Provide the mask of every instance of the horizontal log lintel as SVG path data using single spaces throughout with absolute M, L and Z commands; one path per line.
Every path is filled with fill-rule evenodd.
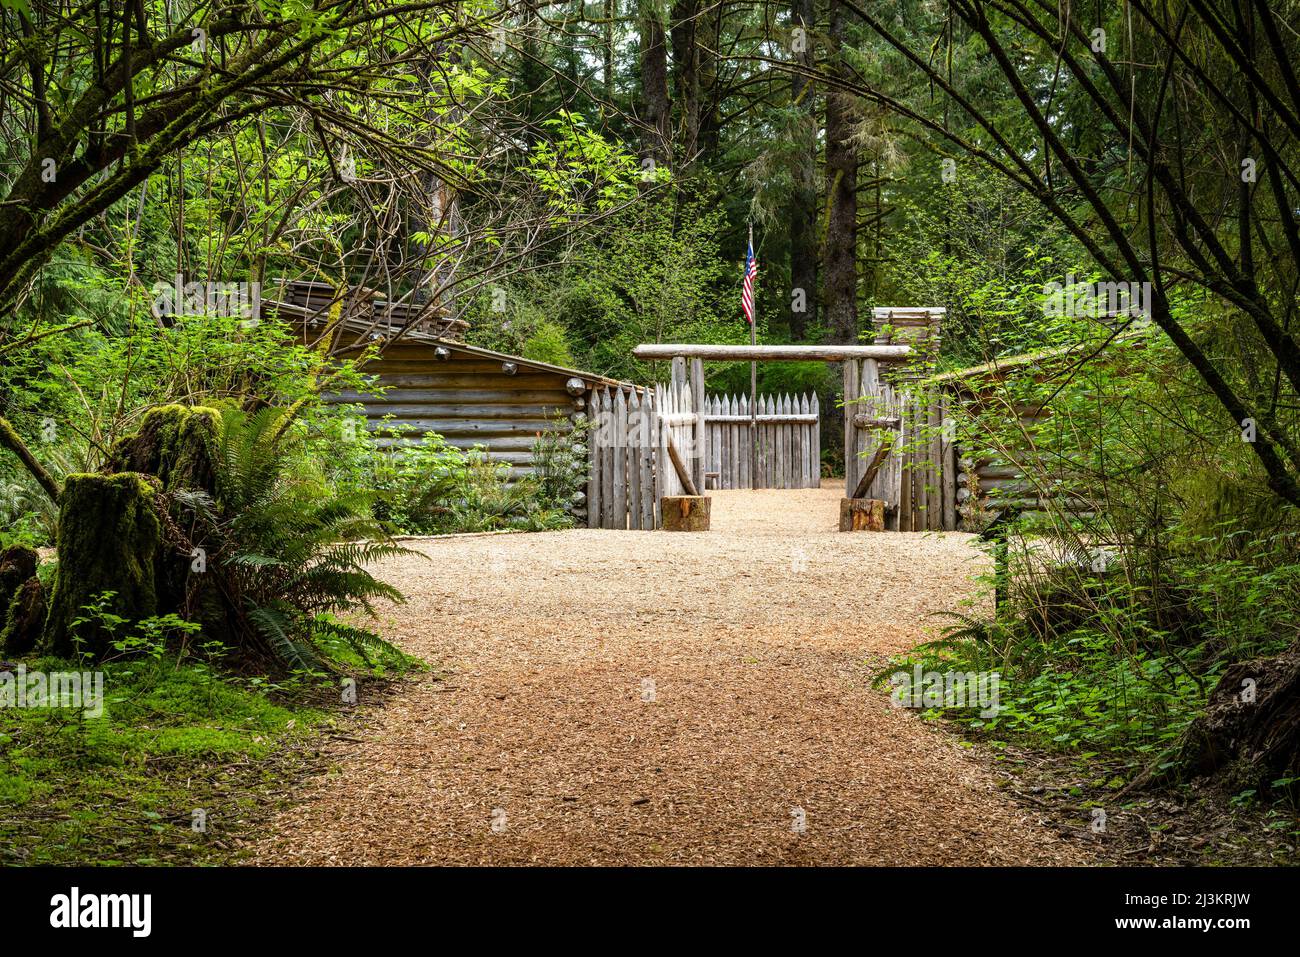
M 719 361 L 839 361 L 849 359 L 873 359 L 889 361 L 903 361 L 911 355 L 913 349 L 904 345 L 740 345 L 680 344 L 640 344 L 633 350 L 634 357 L 641 359 L 671 359 L 677 357 L 696 358 Z

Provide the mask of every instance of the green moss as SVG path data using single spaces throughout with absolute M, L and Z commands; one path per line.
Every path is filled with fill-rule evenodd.
M 0 651 L 8 655 L 19 656 L 29 654 L 40 640 L 47 614 L 46 590 L 40 579 L 34 574 L 18 588 L 6 610 L 0 630 Z
M 19 545 L 0 549 L 0 634 L 6 629 L 10 606 L 20 587 L 29 579 L 36 574 L 39 563 L 38 555 L 33 549 Z M 0 650 L 5 646 L 0 639 Z
M 113 472 L 139 472 L 157 476 L 165 489 L 191 488 L 212 492 L 214 484 L 212 453 L 220 419 L 220 411 L 207 407 L 190 407 L 174 404 L 152 408 L 144 415 L 138 434 L 117 441 L 110 452 L 109 467 Z
M 102 616 L 86 621 L 86 609 L 95 606 L 105 593 L 113 593 L 104 605 L 104 612 L 133 623 L 158 613 L 156 575 L 161 546 L 161 526 L 155 510 L 155 487 L 146 477 L 132 472 L 113 475 L 73 474 L 66 479 L 61 499 L 58 538 L 59 565 L 50 599 L 43 642 L 44 652 L 69 658 L 78 652 L 76 640 L 82 641 L 81 652 L 95 658 L 102 657 L 114 635 Z
M 324 711 L 270 701 L 265 694 L 198 663 L 145 659 L 103 665 L 106 702 L 103 717 L 78 719 L 72 711 L 0 708 L 0 864 L 200 864 L 228 862 L 238 841 L 232 841 L 283 786 L 288 776 L 302 773 L 303 746 L 329 718 Z M 26 663 L 31 670 L 72 670 L 78 666 L 65 660 L 45 659 Z M 191 811 L 204 808 L 209 816 L 209 833 L 193 832 Z

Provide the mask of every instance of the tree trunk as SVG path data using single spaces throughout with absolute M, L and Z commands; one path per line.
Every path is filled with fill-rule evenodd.
M 671 114 L 668 84 L 667 44 L 664 26 L 649 0 L 641 0 L 641 54 L 640 58 L 642 85 L 642 119 L 645 126 L 643 157 L 651 159 L 658 165 L 667 165 L 671 156 L 670 141 L 670 124 Z
M 815 174 L 818 143 L 813 84 L 805 77 L 796 72 L 792 79 L 792 102 L 801 113 L 798 133 L 800 147 L 796 156 L 789 212 L 790 234 L 790 282 L 791 294 L 789 327 L 792 340 L 799 343 L 806 339 L 808 327 L 817 324 L 817 261 L 816 238 L 817 193 Z M 814 0 L 794 0 L 791 10 L 797 27 L 803 30 L 803 49 L 794 51 L 796 63 L 809 70 L 813 68 L 814 52 L 811 37 L 814 21 Z
M 857 209 L 856 192 L 858 161 L 856 148 L 851 141 L 850 99 L 840 91 L 828 91 L 826 98 L 826 144 L 827 222 L 824 243 L 824 298 L 831 341 L 841 343 L 856 342 L 858 332 L 856 243 L 857 239 Z M 831 75 L 838 76 L 845 72 L 839 58 L 846 23 L 841 5 L 833 5 L 829 33 L 831 48 Z
M 115 443 L 110 451 L 106 470 L 110 472 L 138 472 L 156 476 L 166 490 L 189 489 L 215 494 L 215 470 L 213 452 L 220 415 L 214 408 L 167 405 L 149 410 L 143 418 L 138 432 Z
M 614 97 L 614 58 L 613 45 L 615 7 L 614 0 L 603 0 L 603 16 L 602 63 L 603 83 L 606 99 L 613 103 Z
M 684 161 L 689 163 L 697 151 L 700 129 L 700 106 L 699 47 L 697 41 L 698 0 L 676 0 L 672 8 L 671 40 L 672 44 L 675 91 L 681 114 L 681 150 Z
M 162 544 L 161 526 L 155 510 L 156 481 L 134 472 L 111 475 L 78 474 L 67 477 L 61 498 L 57 545 L 59 560 L 43 641 L 43 652 L 62 657 L 72 657 L 82 653 L 97 661 L 110 649 L 114 634 L 100 619 L 86 615 L 86 608 L 99 602 L 104 593 L 112 592 L 104 610 L 127 621 L 126 627 L 159 613 L 156 579 Z
M 722 14 L 722 4 L 704 3 L 702 11 L 697 0 L 696 42 L 699 82 L 699 128 L 698 137 L 700 158 L 708 160 L 716 157 L 718 151 L 719 129 L 719 111 L 717 77 L 717 54 Z

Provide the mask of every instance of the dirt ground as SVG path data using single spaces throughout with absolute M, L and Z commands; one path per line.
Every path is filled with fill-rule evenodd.
M 1085 852 L 1030 808 L 1000 793 L 988 756 L 900 709 L 868 684 L 890 655 L 923 640 L 937 610 L 960 608 L 981 558 L 964 534 L 837 533 L 839 486 L 817 490 L 714 493 L 712 531 L 688 534 L 588 530 L 422 540 L 411 544 L 424 555 L 387 562 L 379 571 L 408 595 L 408 603 L 389 610 L 385 634 L 435 666 L 368 715 L 360 740 L 334 743 L 330 770 L 287 801 L 266 837 L 248 850 L 254 862 L 270 864 L 829 864 L 929 865 L 1086 863 Z

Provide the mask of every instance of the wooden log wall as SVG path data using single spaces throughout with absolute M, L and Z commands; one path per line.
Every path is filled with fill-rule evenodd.
M 960 455 L 954 500 L 960 514 L 973 516 L 979 513 L 993 513 L 1009 507 L 1024 511 L 1043 511 L 1055 506 L 1080 514 L 1089 514 L 1093 507 L 1078 490 L 1069 488 L 1070 478 L 1060 469 L 1060 458 L 1035 449 L 1035 437 L 1043 437 L 1051 422 L 1051 410 L 1040 405 L 1016 403 L 1006 413 L 1015 415 L 1022 430 L 1013 445 L 995 454 L 975 455 L 964 449 Z M 988 414 L 987 397 L 956 391 L 946 401 L 965 404 L 972 415 Z
M 441 359 L 432 345 L 396 344 L 363 371 L 377 375 L 385 394 L 345 392 L 330 396 L 330 401 L 363 404 L 367 427 L 376 433 L 381 446 L 414 444 L 425 432 L 436 432 L 456 448 L 484 447 L 491 461 L 509 464 L 511 478 L 533 473 L 533 446 L 539 434 L 551 427 L 567 433 L 575 416 L 585 415 L 586 395 L 571 396 L 566 390 L 567 375 L 518 366 L 512 376 L 503 369 L 503 361 L 445 349 Z
M 749 396 L 707 395 L 704 404 L 707 458 L 704 470 L 711 488 L 725 489 L 770 488 L 817 488 L 820 483 L 820 405 L 816 395 L 761 395 L 757 397 L 758 481 L 756 486 L 750 483 L 752 437 L 750 401 Z

